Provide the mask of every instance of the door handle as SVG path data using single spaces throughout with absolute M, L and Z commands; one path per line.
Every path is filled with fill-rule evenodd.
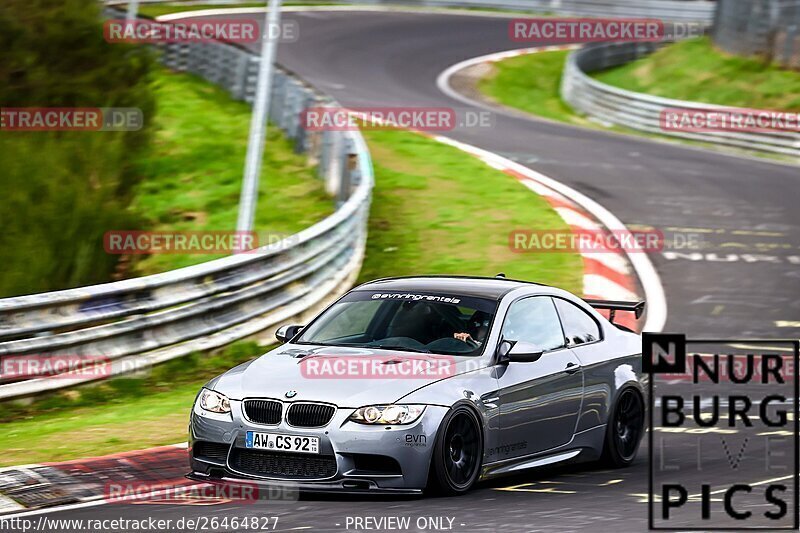
M 569 374 L 573 374 L 579 371 L 581 367 L 571 362 L 569 363 L 568 363 L 564 371 L 565 373 Z

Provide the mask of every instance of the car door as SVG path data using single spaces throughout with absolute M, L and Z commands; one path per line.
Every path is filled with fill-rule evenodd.
M 528 363 L 508 362 L 499 367 L 497 372 L 500 402 L 499 428 L 501 437 L 494 458 L 500 460 L 537 453 L 566 444 L 572 439 L 581 407 L 583 388 L 583 377 L 579 360 L 567 346 L 559 318 L 552 298 L 545 296 L 534 296 L 519 299 L 509 307 L 502 328 L 502 340 L 530 342 L 536 345 L 545 352 L 537 361 Z
M 566 339 L 567 345 L 581 363 L 584 383 L 584 395 L 581 418 L 578 424 L 578 431 L 584 430 L 605 423 L 609 401 L 609 391 L 605 385 L 608 381 L 611 370 L 608 365 L 597 364 L 599 354 L 603 353 L 602 347 L 603 337 L 599 322 L 585 310 L 573 302 L 560 298 L 554 298 Z

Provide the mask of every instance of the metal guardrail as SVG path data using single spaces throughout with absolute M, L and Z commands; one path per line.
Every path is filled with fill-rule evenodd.
M 366 144 L 359 131 L 332 131 L 309 134 L 300 126 L 300 112 L 309 105 L 336 105 L 285 70 L 275 72 L 270 119 L 295 141 L 296 151 L 306 153 L 317 163 L 320 175 L 337 198 L 338 210 L 326 219 L 282 241 L 248 252 L 160 274 L 88 287 L 10 298 L 0 299 L 0 358 L 16 357 L 89 356 L 111 361 L 109 374 L 116 375 L 198 351 L 212 349 L 255 334 L 315 308 L 349 288 L 360 269 L 364 251 L 373 176 L 372 164 Z M 227 89 L 234 98 L 251 102 L 256 85 L 259 57 L 230 43 L 163 44 L 163 62 L 172 69 L 194 73 Z M 10 382 L 0 377 L 0 399 L 21 397 L 98 378 L 85 373 Z
M 622 65 L 651 53 L 657 49 L 661 43 L 606 43 L 591 45 L 571 53 L 568 57 L 562 79 L 561 90 L 562 98 L 578 111 L 601 121 L 645 132 L 764 152 L 777 153 L 800 158 L 800 132 L 746 132 L 724 131 L 691 132 L 662 129 L 660 119 L 663 109 L 732 110 L 736 112 L 737 108 L 664 98 L 630 91 L 608 85 L 590 77 L 587 73 Z
M 505 9 L 517 11 L 537 13 L 553 13 L 584 16 L 633 18 L 652 18 L 673 21 L 712 23 L 716 3 L 708 0 L 341 0 L 341 4 L 404 6 L 421 7 L 449 7 Z M 236 5 L 249 0 L 191 0 L 180 2 L 172 0 L 140 0 L 140 4 L 153 3 L 164 3 L 178 5 Z M 127 0 L 111 0 L 109 4 L 124 4 Z M 312 0 L 308 4 L 316 3 Z

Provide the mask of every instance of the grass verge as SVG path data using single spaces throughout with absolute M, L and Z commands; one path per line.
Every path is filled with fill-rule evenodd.
M 429 274 L 462 274 L 491 276 L 502 271 L 510 277 L 540 281 L 580 293 L 581 289 L 582 269 L 579 255 L 571 253 L 535 254 L 514 253 L 509 247 L 509 232 L 518 229 L 547 229 L 569 231 L 568 226 L 542 198 L 530 191 L 513 178 L 487 165 L 478 159 L 457 149 L 415 133 L 389 130 L 365 132 L 375 166 L 376 186 L 373 197 L 366 257 L 360 276 L 362 281 L 386 276 Z
M 715 50 L 707 37 L 676 43 L 665 47 L 648 56 L 619 67 L 592 74 L 598 80 L 617 87 L 664 97 L 733 106 L 794 111 L 800 110 L 800 73 L 780 69 L 754 59 L 727 55 Z M 560 82 L 568 51 L 554 51 L 537 53 L 514 57 L 494 63 L 492 72 L 478 83 L 478 88 L 482 93 L 501 104 L 554 120 L 584 125 L 587 121 L 574 113 L 571 107 L 560 98 Z
M 16 401 L 2 403 L 4 415 L 0 428 L 0 446 L 4 451 L 0 466 L 66 460 L 176 443 L 186 439 L 189 410 L 200 387 L 211 377 L 269 350 L 252 342 L 237 342 L 215 354 L 195 354 L 165 363 L 139 375 L 115 378 L 67 390 L 55 391 L 36 398 L 32 403 Z
M 140 213 L 150 231 L 232 231 L 235 227 L 252 109 L 247 104 L 233 100 L 225 91 L 193 75 L 177 74 L 161 69 L 155 75 L 155 91 L 158 108 L 154 148 L 138 163 L 143 176 L 131 208 Z M 294 154 L 293 143 L 273 126 L 268 131 L 254 227 L 274 235 L 292 234 L 313 224 L 334 211 L 334 203 L 324 190 L 324 185 L 303 154 Z M 225 255 L 185 254 L 155 254 L 134 262 L 134 276 L 169 270 L 210 260 Z
M 560 85 L 564 64 L 570 51 L 553 51 L 522 55 L 492 63 L 492 72 L 478 82 L 478 88 L 482 93 L 498 103 L 549 119 L 573 124 L 586 125 L 588 121 L 574 113 L 571 107 L 560 98 Z
M 796 111 L 800 108 L 800 73 L 778 69 L 756 60 L 726 55 L 714 49 L 708 39 L 702 38 L 677 43 L 666 47 L 649 56 L 623 66 L 592 74 L 600 81 L 627 89 L 666 97 L 731 106 Z M 711 144 L 651 134 L 615 125 L 607 126 L 576 113 L 560 98 L 560 85 L 564 64 L 569 51 L 538 52 L 492 63 L 492 71 L 477 83 L 477 89 L 490 100 L 511 108 L 516 108 L 534 115 L 569 124 L 663 140 L 717 150 L 736 150 Z M 775 154 L 748 152 L 768 159 L 791 161 L 796 159 Z
M 598 73 L 594 77 L 602 82 L 629 90 L 670 98 L 749 108 L 800 111 L 800 73 L 782 69 L 759 60 L 726 54 L 714 48 L 710 38 L 703 37 L 679 42 L 665 47 L 646 57 L 619 67 Z

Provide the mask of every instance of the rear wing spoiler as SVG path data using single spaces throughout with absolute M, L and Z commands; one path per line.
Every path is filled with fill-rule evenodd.
M 596 309 L 602 309 L 609 310 L 609 321 L 613 324 L 616 312 L 617 311 L 625 311 L 634 313 L 636 318 L 639 319 L 644 312 L 645 306 L 645 301 L 631 302 L 604 300 L 598 300 L 586 299 L 585 302 Z

